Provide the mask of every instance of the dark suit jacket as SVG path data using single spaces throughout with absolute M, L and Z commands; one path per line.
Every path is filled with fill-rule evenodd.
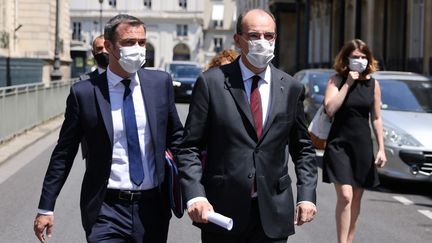
M 82 80 L 93 79 L 97 77 L 98 75 L 99 77 L 99 72 L 97 68 L 94 71 L 90 72 L 80 75 L 79 79 Z
M 44 181 L 39 205 L 39 209 L 54 210 L 56 199 L 69 173 L 76 155 L 81 138 L 85 138 L 88 146 L 87 166 L 82 185 L 80 202 L 82 221 L 85 231 L 90 230 L 96 219 L 105 196 L 111 169 L 113 142 L 113 127 L 107 79 L 106 73 L 95 78 L 78 82 L 73 85 L 68 96 L 64 122 L 61 129 L 58 142 L 53 152 Z M 165 166 L 165 151 L 167 147 L 175 154 L 182 135 L 182 125 L 178 117 L 175 105 L 171 78 L 168 73 L 142 69 L 138 71 L 143 96 L 154 149 L 157 178 L 160 183 L 164 180 Z
M 99 77 L 99 72 L 97 68 L 94 71 L 90 72 L 84 74 L 79 77 L 80 80 L 95 79 L 98 75 Z M 82 158 L 85 159 L 86 159 L 87 153 L 87 143 L 85 139 L 83 138 L 81 142 Z
M 200 196 L 206 196 L 216 211 L 233 219 L 235 225 L 230 232 L 212 224 L 200 225 L 202 230 L 229 234 L 238 234 L 247 226 L 251 203 L 251 188 L 256 174 L 256 180 L 260 215 L 264 231 L 270 238 L 282 238 L 294 233 L 294 202 L 291 187 L 291 180 L 288 174 L 286 147 L 288 144 L 290 154 L 295 165 L 297 177 L 297 201 L 310 201 L 315 203 L 316 198 L 317 170 L 314 151 L 307 130 L 303 109 L 304 90 L 302 85 L 287 74 L 271 66 L 271 105 L 261 138 L 257 139 L 252 116 L 246 94 L 238 59 L 233 63 L 207 71 L 198 78 L 194 88 L 191 105 L 184 132 L 184 137 L 177 157 L 180 167 L 181 182 L 184 188 L 185 201 Z M 207 149 L 207 161 L 204 169 L 199 160 L 199 151 L 202 147 Z

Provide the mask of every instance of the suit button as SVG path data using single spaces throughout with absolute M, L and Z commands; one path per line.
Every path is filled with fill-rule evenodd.
M 254 151 L 255 153 L 259 153 L 260 150 L 259 149 L 255 149 Z
M 249 173 L 248 176 L 249 179 L 252 179 L 253 177 L 253 173 Z

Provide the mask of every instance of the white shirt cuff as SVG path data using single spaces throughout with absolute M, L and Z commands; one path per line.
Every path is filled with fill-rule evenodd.
M 48 210 L 38 209 L 38 214 L 47 215 L 53 215 L 53 211 Z
M 187 203 L 187 208 L 189 208 L 193 203 L 201 201 L 206 202 L 208 202 L 207 198 L 203 197 L 197 197 L 190 199 Z

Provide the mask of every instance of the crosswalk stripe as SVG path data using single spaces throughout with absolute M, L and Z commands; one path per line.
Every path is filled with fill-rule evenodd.
M 432 219 L 432 211 L 428 210 L 419 210 L 417 211 L 429 218 Z
M 410 205 L 415 204 L 412 201 L 402 196 L 393 196 L 394 199 L 405 205 Z

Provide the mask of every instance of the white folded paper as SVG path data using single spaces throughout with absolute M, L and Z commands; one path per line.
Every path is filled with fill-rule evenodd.
M 226 229 L 230 231 L 232 229 L 233 225 L 233 220 L 230 218 L 215 212 L 211 212 L 213 211 L 207 213 L 208 219 L 211 222 Z

